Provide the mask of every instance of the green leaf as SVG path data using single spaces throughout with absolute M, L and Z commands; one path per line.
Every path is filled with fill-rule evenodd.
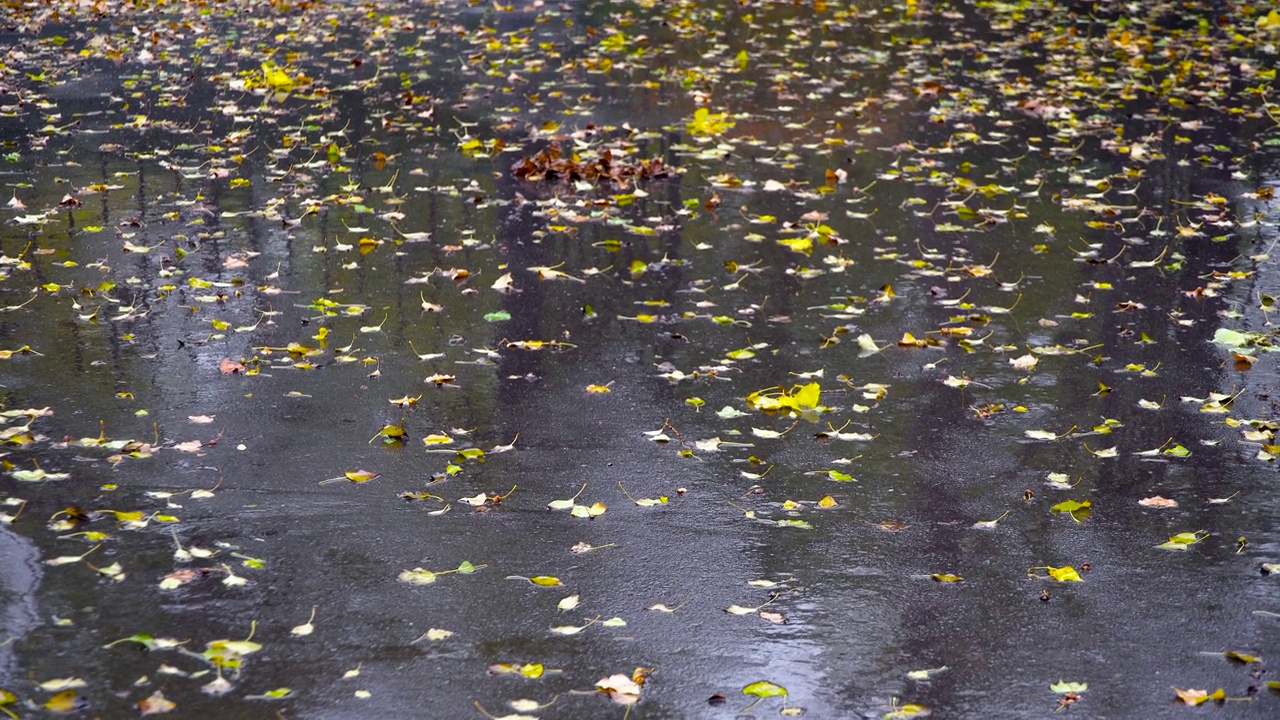
M 1210 536 L 1209 532 L 1202 530 L 1193 532 L 1186 532 L 1180 533 L 1170 536 L 1168 541 L 1157 546 L 1159 548 L 1180 551 L 1186 551 L 1190 546 L 1199 542 Z
M 788 694 L 786 688 L 771 682 L 762 680 L 745 686 L 741 691 L 745 694 L 763 698 L 785 696 Z
M 1234 330 L 1226 328 L 1220 328 L 1214 332 L 1213 341 L 1236 349 L 1251 342 L 1254 336 Z
M 1055 513 L 1067 513 L 1078 523 L 1089 517 L 1091 510 L 1091 500 L 1082 501 L 1066 500 L 1053 505 L 1050 510 Z
M 486 321 L 491 322 L 497 322 L 510 320 L 511 316 L 509 312 L 502 310 L 488 313 L 483 316 Z
M 291 696 L 294 692 L 289 688 L 285 687 L 281 687 L 266 692 L 259 695 L 252 695 L 246 696 L 246 699 L 263 700 L 276 700 L 285 698 Z
M 143 633 L 139 633 L 134 635 L 114 641 L 103 646 L 104 648 L 108 648 L 120 643 L 127 642 L 136 642 L 144 646 L 149 650 L 154 649 L 155 645 L 155 641 L 152 635 Z

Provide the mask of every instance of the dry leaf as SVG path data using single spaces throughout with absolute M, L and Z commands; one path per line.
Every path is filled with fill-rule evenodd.
M 596 683 L 597 690 L 607 694 L 614 702 L 625 705 L 631 705 L 638 702 L 641 686 L 628 675 L 619 673 L 602 679 Z
M 136 703 L 142 715 L 150 715 L 168 713 L 177 707 L 177 704 L 165 698 L 162 692 L 156 691 L 154 694 Z
M 1180 689 L 1174 686 L 1174 690 L 1179 700 L 1188 705 L 1198 706 L 1211 699 L 1216 700 L 1221 700 L 1225 699 L 1225 691 L 1221 688 L 1211 693 L 1205 690 L 1187 689 Z

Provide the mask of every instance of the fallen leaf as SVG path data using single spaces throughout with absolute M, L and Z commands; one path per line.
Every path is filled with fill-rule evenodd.
M 176 703 L 166 699 L 161 691 L 156 692 L 137 703 L 139 709 L 142 715 L 164 714 L 173 710 L 177 707 Z
M 60 714 L 67 714 L 84 710 L 88 707 L 88 702 L 79 696 L 75 690 L 65 690 L 57 693 L 44 703 L 44 707 L 52 712 Z
M 1181 689 L 1174 687 L 1175 694 L 1179 700 L 1188 705 L 1197 706 L 1211 699 L 1216 700 L 1225 700 L 1225 691 L 1221 688 L 1211 693 L 1205 690 L 1189 689 Z
M 766 697 L 775 697 L 786 696 L 788 693 L 785 688 L 769 681 L 762 680 L 750 684 L 744 687 L 741 691 L 745 694 L 763 698 Z
M 632 705 L 638 702 L 641 691 L 641 685 L 628 675 L 619 673 L 600 679 L 595 686 L 597 691 L 607 694 L 612 701 L 623 705 Z

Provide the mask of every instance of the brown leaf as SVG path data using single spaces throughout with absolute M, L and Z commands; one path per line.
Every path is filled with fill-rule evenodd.
M 243 374 L 246 369 L 242 363 L 226 358 L 225 358 L 220 361 L 219 368 L 223 374 L 232 374 L 236 373 Z
M 157 691 L 152 695 L 136 703 L 142 715 L 164 714 L 171 711 L 177 707 L 175 703 L 165 698 L 161 692 Z
M 898 532 L 904 530 L 909 527 L 906 523 L 892 519 L 888 519 L 875 524 L 874 526 L 886 532 Z
M 1171 508 L 1178 507 L 1177 501 L 1159 496 L 1158 495 L 1138 500 L 1139 504 L 1147 507 L 1162 508 Z

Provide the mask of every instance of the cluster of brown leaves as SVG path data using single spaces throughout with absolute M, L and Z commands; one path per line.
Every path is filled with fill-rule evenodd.
M 512 175 L 533 182 L 564 180 L 568 182 L 584 181 L 593 182 L 608 181 L 624 187 L 637 180 L 669 177 L 674 171 L 661 158 L 629 160 L 622 158 L 615 159 L 612 151 L 605 149 L 597 159 L 584 161 L 575 155 L 565 156 L 559 144 L 553 144 L 533 155 L 523 157 L 512 166 Z

